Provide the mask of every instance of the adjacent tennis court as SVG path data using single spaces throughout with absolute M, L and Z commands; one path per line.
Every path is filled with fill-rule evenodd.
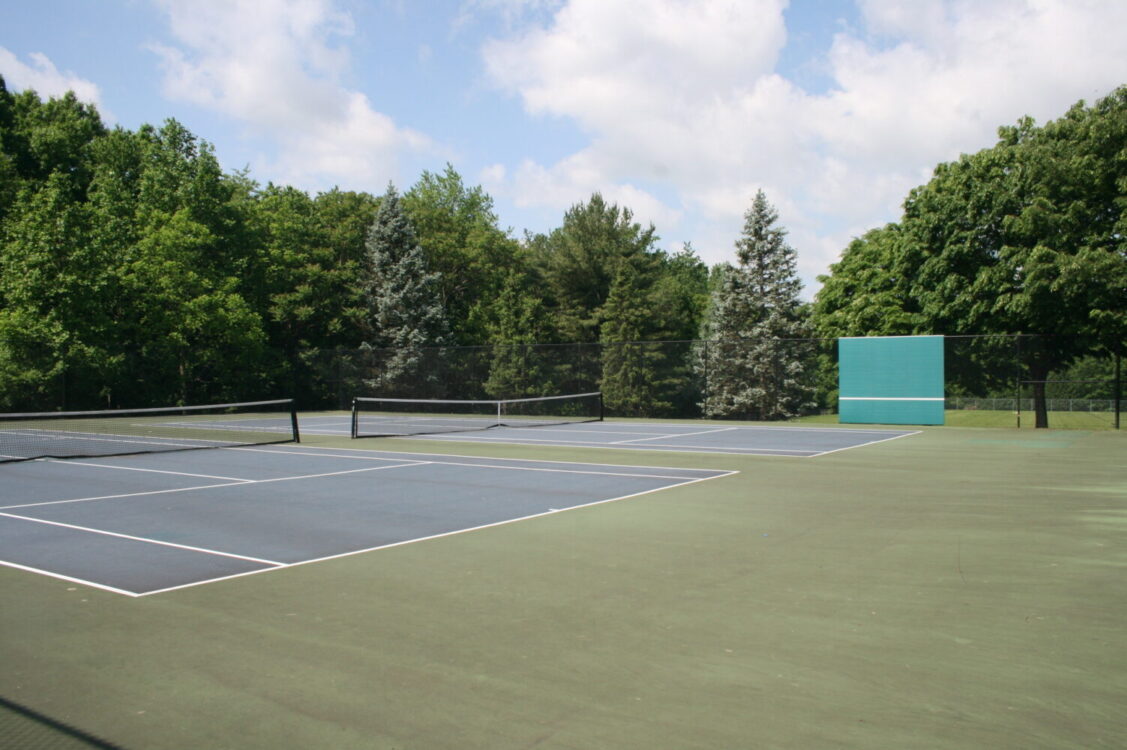
M 523 427 L 499 427 L 481 431 L 428 435 L 425 439 L 449 442 L 510 444 L 584 448 L 603 448 L 620 450 L 733 455 L 787 456 L 809 458 L 918 434 L 916 430 L 864 429 L 730 425 L 700 422 L 683 424 L 608 421 L 594 423 L 537 428 Z
M 303 415 L 300 422 L 292 400 L 177 408 L 146 409 L 129 411 L 0 415 L 0 462 L 46 457 L 59 458 L 173 451 L 188 449 L 274 444 L 299 440 L 301 435 L 369 437 L 645 451 L 812 457 L 914 435 L 917 430 L 893 429 L 743 425 L 712 421 L 682 422 L 603 421 L 600 393 L 506 401 L 453 401 L 398 399 L 356 399 L 364 408 L 354 408 L 352 415 L 332 414 Z
M 303 418 L 303 430 L 309 434 L 432 440 L 466 443 L 482 443 L 667 452 L 813 457 L 917 434 L 918 430 L 906 429 L 743 425 L 712 421 L 646 422 L 635 420 L 603 421 L 600 393 L 570 396 L 500 401 L 458 401 L 399 399 L 356 399 L 350 419 L 329 415 Z

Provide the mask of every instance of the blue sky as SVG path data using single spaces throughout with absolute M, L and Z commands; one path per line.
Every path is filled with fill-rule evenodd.
M 518 234 L 558 227 L 567 208 L 598 192 L 656 226 L 663 245 L 674 251 L 688 241 L 709 264 L 734 259 L 733 245 L 756 189 L 765 190 L 797 250 L 807 298 L 850 239 L 896 218 L 908 189 L 926 181 L 934 164 L 993 144 L 997 127 L 1029 113 L 1040 122 L 1057 117 L 1080 98 L 1090 102 L 1127 82 L 1127 2 L 1115 0 L 574 0 L 0 0 L 0 71 L 10 88 L 54 96 L 70 89 L 97 105 L 108 123 L 132 129 L 174 117 L 213 146 L 226 169 L 249 168 L 254 179 L 295 185 L 312 193 L 334 187 L 381 193 L 390 180 L 405 191 L 424 170 L 440 172 L 449 161 L 470 185 L 481 185 L 493 196 L 501 224 Z

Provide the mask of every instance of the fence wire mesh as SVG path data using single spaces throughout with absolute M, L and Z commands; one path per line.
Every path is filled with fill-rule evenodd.
M 837 340 L 824 338 L 793 340 L 676 341 L 508 345 L 382 349 L 370 348 L 258 352 L 256 357 L 233 357 L 231 362 L 171 362 L 141 354 L 95 367 L 84 356 L 62 357 L 42 352 L 27 353 L 34 361 L 16 361 L 13 348 L 0 346 L 0 412 L 146 407 L 293 396 L 302 410 L 347 409 L 356 395 L 410 398 L 507 399 L 603 391 L 608 417 L 777 419 L 837 412 Z M 1052 366 L 1052 336 L 947 336 L 944 343 L 947 424 L 971 426 L 1033 426 L 1041 418 L 1053 427 L 1117 427 L 1121 409 L 1122 381 L 1118 358 L 1109 353 L 1095 353 L 1062 366 Z M 737 389 L 752 395 L 731 396 Z

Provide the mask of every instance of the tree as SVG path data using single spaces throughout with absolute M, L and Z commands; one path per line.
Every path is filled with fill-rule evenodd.
M 801 283 L 797 275 L 797 254 L 785 241 L 786 231 L 775 226 L 778 216 L 760 189 L 746 215 L 743 232 L 736 244 L 738 264 L 727 272 L 719 292 L 714 296 L 710 323 L 715 341 L 709 344 L 704 363 L 707 372 L 708 392 L 703 408 L 707 415 L 769 420 L 793 417 L 809 406 L 813 390 L 803 382 L 810 353 L 800 340 L 805 334 L 805 317 L 800 299 Z
M 660 257 L 654 246 L 657 240 L 656 231 L 652 225 L 644 229 L 634 221 L 632 211 L 607 202 L 596 192 L 588 202 L 571 207 L 565 215 L 562 226 L 546 236 L 532 238 L 530 246 L 537 271 L 545 281 L 546 303 L 555 320 L 558 340 L 570 342 L 596 342 L 606 315 L 605 306 L 622 263 L 635 262 L 640 284 L 647 288 L 652 284 Z
M 362 293 L 367 305 L 366 343 L 369 348 L 387 350 L 380 372 L 367 384 L 383 393 L 423 393 L 426 385 L 436 383 L 441 374 L 424 368 L 423 348 L 445 345 L 447 333 L 445 312 L 440 294 L 441 275 L 429 270 L 423 251 L 417 242 L 414 230 L 400 203 L 399 197 L 393 185 L 389 184 L 387 191 L 382 197 L 366 241 L 366 265 L 362 277 Z
M 448 164 L 441 176 L 425 170 L 414 186 L 402 196 L 401 207 L 412 223 L 430 269 L 440 275 L 440 290 L 453 342 L 463 345 L 478 345 L 486 343 L 494 306 L 506 280 L 508 270 L 517 262 L 518 244 L 498 227 L 492 199 L 480 186 L 467 188 L 454 168 Z
M 488 326 L 492 357 L 485 389 L 492 398 L 515 398 L 552 395 L 551 374 L 537 355 L 535 346 L 546 338 L 550 326 L 542 300 L 536 293 L 537 281 L 520 267 L 509 268 L 504 284 L 493 308 L 493 314 Z
M 999 131 L 998 145 L 938 167 L 932 181 L 912 193 L 905 206 L 904 228 L 911 238 L 909 262 L 917 268 L 912 290 L 927 321 L 936 330 L 980 334 L 1047 334 L 1024 351 L 1025 377 L 1033 382 L 1037 427 L 1049 426 L 1042 380 L 1089 352 L 1121 353 L 1127 345 L 1127 254 L 1119 228 L 1123 210 L 1122 188 L 1127 137 L 1127 86 L 1088 110 L 1081 102 L 1059 120 L 1039 129 L 1029 117 Z
M 850 248 L 827 280 L 815 309 L 823 332 L 882 333 L 887 320 L 909 333 L 1039 335 L 1022 350 L 1025 380 L 1042 381 L 1086 354 L 1122 355 L 1127 347 L 1127 251 L 1124 244 L 1124 176 L 1127 171 L 1127 86 L 1087 108 L 1082 101 L 1061 118 L 1040 128 L 1028 117 L 1000 130 L 996 146 L 936 167 L 932 180 L 909 193 L 894 241 L 887 230 Z M 1049 424 L 1043 386 L 1035 385 L 1036 425 L 1042 428 Z
M 917 301 L 910 294 L 910 278 L 902 267 L 903 247 L 902 229 L 896 224 L 889 224 L 884 227 L 871 230 L 848 245 L 839 261 L 831 266 L 829 275 L 819 276 L 822 287 L 814 300 L 812 320 L 819 333 L 828 337 L 849 336 L 884 336 L 913 334 L 924 324 Z
M 143 383 L 135 385 L 129 397 L 156 403 L 198 403 L 205 400 L 256 397 L 267 387 L 262 376 L 266 339 L 260 314 L 243 296 L 243 281 L 253 261 L 253 249 L 246 246 L 245 219 L 238 204 L 236 186 L 222 172 L 210 144 L 200 140 L 175 120 L 168 120 L 159 130 L 145 125 L 137 132 L 140 154 L 132 241 L 117 250 L 117 274 L 123 298 L 116 331 L 125 348 L 131 370 L 142 375 Z
M 88 374 L 104 371 L 111 356 L 105 349 L 106 331 L 114 324 L 111 315 L 114 296 L 111 260 L 91 241 L 98 223 L 86 201 L 92 170 L 91 148 L 106 132 L 95 109 L 70 95 L 44 102 L 31 90 L 11 96 L 0 78 L 0 389 L 12 408 L 25 408 L 29 404 L 54 407 L 67 398 L 68 383 L 77 398 L 97 380 Z
M 663 398 L 668 382 L 662 378 L 666 358 L 661 349 L 646 341 L 648 332 L 652 330 L 655 314 L 643 284 L 643 277 L 635 263 L 623 262 L 619 267 L 607 299 L 600 339 L 602 346 L 602 370 L 601 387 L 607 409 L 618 416 L 640 416 L 668 410 L 672 404 Z

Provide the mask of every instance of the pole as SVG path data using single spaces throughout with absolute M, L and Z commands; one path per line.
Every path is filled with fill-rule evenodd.
M 1017 429 L 1021 429 L 1021 339 L 1020 334 L 1015 337 L 1016 376 L 1015 381 L 1015 398 Z
M 1121 356 L 1116 353 L 1115 362 L 1114 408 L 1115 414 L 1114 419 L 1115 429 L 1119 431 L 1120 427 L 1121 400 L 1122 396 L 1121 361 Z

